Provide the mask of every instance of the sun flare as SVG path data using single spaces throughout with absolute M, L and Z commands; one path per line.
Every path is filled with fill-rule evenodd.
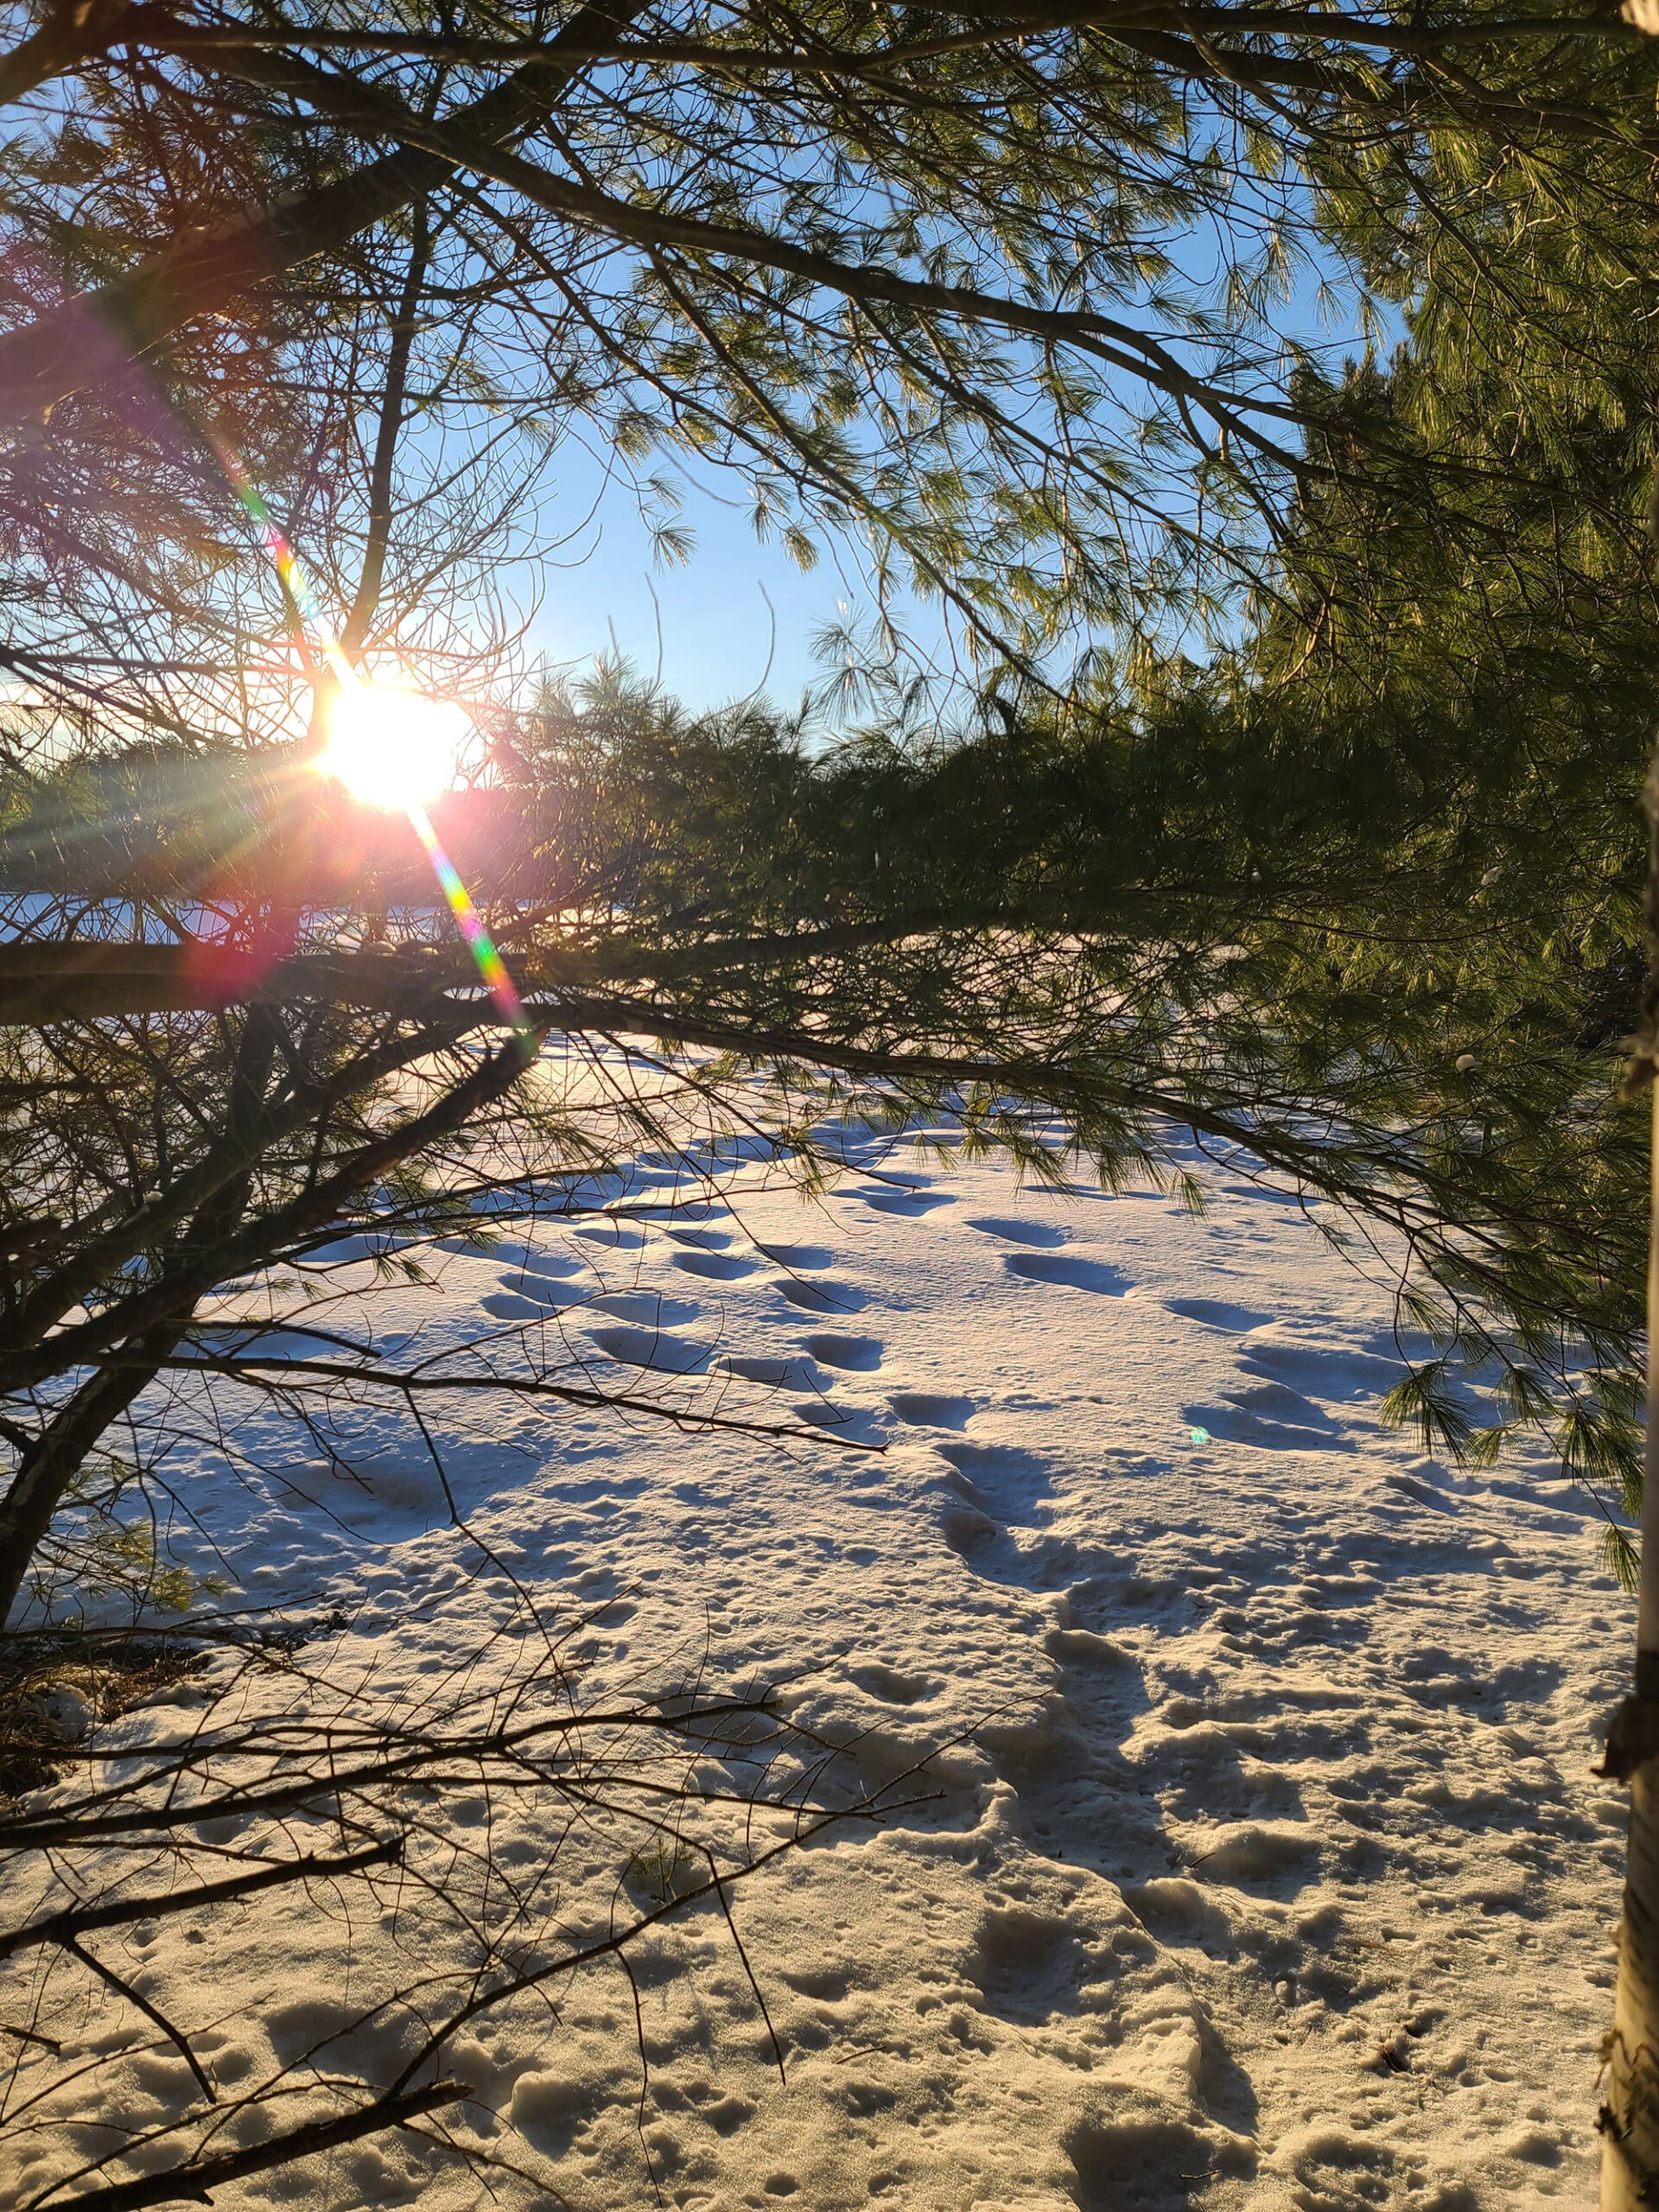
M 345 785 L 359 802 L 378 808 L 402 809 L 421 805 L 454 784 L 461 747 L 472 724 L 467 711 L 456 702 L 431 698 L 397 687 L 358 683 L 338 690 L 327 712 L 328 736 L 319 766 Z

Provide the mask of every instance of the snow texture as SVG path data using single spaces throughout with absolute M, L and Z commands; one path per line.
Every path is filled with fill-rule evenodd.
M 633 2008 L 620 1977 L 579 1983 L 556 2018 L 514 2014 L 458 2045 L 450 2061 L 543 2158 L 573 2212 L 613 2212 L 659 2201 L 705 2212 L 895 2205 L 940 2212 L 1451 2211 L 1593 2201 L 1596 2040 L 1609 2015 L 1624 1802 L 1590 1771 L 1631 1642 L 1630 1607 L 1599 1567 L 1593 1512 L 1541 1461 L 1460 1478 L 1377 1424 L 1376 1402 L 1400 1369 L 1385 1270 L 1357 1271 L 1313 1235 L 1299 1206 L 1213 1171 L 1202 1219 L 1154 1189 L 1023 1193 L 1000 1165 L 949 1166 L 927 1142 L 874 1153 L 811 1207 L 764 1176 L 726 1205 L 669 1211 L 674 1171 L 643 1162 L 626 1214 L 484 1249 L 453 1239 L 431 1285 L 382 1287 L 369 1311 L 381 1341 L 558 1332 L 605 1386 L 682 1390 L 687 1405 L 802 1421 L 791 1446 L 531 1404 L 474 1408 L 442 1430 L 459 1510 L 540 1604 L 608 1605 L 594 1639 L 607 1665 L 643 1680 L 707 1643 L 711 1681 L 794 1677 L 793 1714 L 841 1735 L 873 1784 L 950 1745 L 912 1810 L 785 1859 L 741 1893 L 739 1923 L 789 2061 L 786 2087 L 718 1920 L 696 1914 L 651 1937 L 638 1967 L 650 2075 L 642 2126 Z M 481 1605 L 478 1552 L 450 1524 L 429 1459 L 391 1414 L 363 1410 L 350 1439 L 355 1476 L 294 1460 L 293 1433 L 251 1418 L 235 1465 L 204 1451 L 175 1548 L 203 1567 L 227 1560 L 246 1600 L 346 1609 L 348 1650 L 393 1688 L 442 1668 Z M 374 1941 L 274 1909 L 250 1916 L 239 1973 L 202 2044 L 224 2081 L 308 2049 L 345 2021 Z M 397 2136 L 224 2192 L 223 2204 L 471 2205 L 478 2186 Z M 188 2012 L 193 1958 L 174 1923 L 125 1937 L 127 1969 Z M 188 2096 L 182 2063 L 153 2049 L 130 2066 L 135 2110 Z M 81 1994 L 70 2044 L 130 2033 L 118 1999 Z M 839 1453 L 810 1433 L 826 1422 L 886 1454 Z M 334 2061 L 369 2069 L 389 2055 L 345 2037 Z M 552 2202 L 502 2171 L 493 2185 L 507 2205 Z

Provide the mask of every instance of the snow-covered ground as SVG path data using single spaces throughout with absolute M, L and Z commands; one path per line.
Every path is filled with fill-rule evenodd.
M 1589 1771 L 1627 1664 L 1631 1609 L 1598 1564 L 1594 1517 L 1542 1465 L 1459 1478 L 1377 1424 L 1375 1402 L 1398 1369 L 1388 1288 L 1328 1250 L 1293 1203 L 1212 1168 L 1201 1219 L 1154 1190 L 1024 1193 L 1001 1165 L 946 1163 L 905 1142 L 810 1207 L 780 1186 L 685 1214 L 649 1213 L 651 1167 L 621 1219 L 537 1230 L 532 1246 L 448 1251 L 435 1284 L 381 1290 L 376 1324 L 436 1343 L 530 1323 L 715 1402 L 718 1349 L 753 1385 L 724 1411 L 824 1421 L 888 1448 L 878 1457 L 524 1405 L 449 1421 L 445 1450 L 469 1528 L 546 1606 L 620 1596 L 597 1631 L 605 1666 L 646 1680 L 706 1643 L 712 1683 L 790 1675 L 797 1715 L 861 1732 L 860 1768 L 878 1781 L 943 1741 L 942 1792 L 877 1832 L 843 1830 L 754 1879 L 734 1909 L 789 2063 L 785 2086 L 718 1918 L 704 1911 L 651 1938 L 639 1985 L 651 2075 L 642 2116 L 634 2011 L 613 1977 L 580 1983 L 558 2017 L 515 2015 L 467 2053 L 575 2212 L 651 2204 L 692 2207 L 1127 2212 L 1136 2207 L 1427 2212 L 1593 2201 L 1596 2044 L 1609 2015 L 1624 1802 Z M 186 1492 L 251 1599 L 350 1610 L 345 1641 L 383 1684 L 415 1681 L 467 1641 L 481 1605 L 477 1550 L 446 1522 L 429 1459 L 391 1413 L 360 1431 L 361 1484 L 292 1464 L 257 1420 L 238 1434 L 250 1463 L 234 1470 L 207 1449 Z M 240 1999 L 208 2039 L 232 2079 L 341 1986 L 340 1934 L 274 1911 L 250 1923 Z M 471 2204 L 477 2185 L 389 2141 L 226 2192 L 221 2202 Z M 190 1961 L 165 1928 L 127 1938 L 126 1959 L 187 2010 Z M 508 2205 L 553 2202 L 503 2171 L 493 2185 Z M 111 2032 L 121 2006 L 104 1996 L 73 2033 Z

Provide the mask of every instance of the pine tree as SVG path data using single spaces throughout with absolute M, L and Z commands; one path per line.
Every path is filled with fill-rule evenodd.
M 525 486 L 580 423 L 633 472 L 670 556 L 683 550 L 659 462 L 682 454 L 738 473 L 761 530 L 806 561 L 826 535 L 862 533 L 880 586 L 935 594 L 981 660 L 983 728 L 947 730 L 888 633 L 835 643 L 873 732 L 817 761 L 796 731 L 754 715 L 701 723 L 620 690 L 577 715 L 494 696 L 490 802 L 562 858 L 504 887 L 494 919 L 537 1018 L 575 1036 L 640 1030 L 772 1077 L 777 1138 L 818 1173 L 809 1132 L 824 1106 L 893 1121 L 948 1096 L 973 1134 L 1052 1173 L 1019 1100 L 1058 1108 L 1109 1179 L 1158 1158 L 1161 1130 L 1186 1123 L 1404 1240 L 1404 1319 L 1439 1336 L 1395 1405 L 1453 1449 L 1475 1445 L 1444 1353 L 1497 1361 L 1507 1423 L 1547 1423 L 1568 1467 L 1604 1485 L 1633 1481 L 1633 1123 L 1611 1100 L 1638 926 L 1633 811 L 1654 610 L 1639 544 L 1652 371 L 1631 296 L 1644 275 L 1653 60 L 1618 25 L 1482 15 L 973 18 L 769 7 L 380 19 L 102 11 L 29 17 L 0 79 L 17 109 L 0 375 L 13 440 L 0 511 L 11 622 L 10 851 L 54 854 L 56 902 L 15 908 L 0 995 L 11 1018 L 13 1300 L 32 1317 L 3 1372 L 24 1452 L 71 1374 L 109 1395 L 116 1347 L 162 1345 L 213 1269 L 274 1262 L 369 1203 L 363 1175 L 401 1128 L 410 1230 L 448 1218 L 404 1080 L 440 1116 L 484 1108 L 466 956 L 386 906 L 387 869 L 368 853 L 350 918 L 307 901 L 326 845 L 305 734 L 328 679 L 232 509 L 257 493 L 296 543 L 350 649 L 488 699 L 512 639 L 492 613 L 500 562 L 533 546 Z M 130 748 L 192 760 L 196 852 L 232 848 L 217 887 L 168 850 L 105 885 L 149 903 L 80 909 L 71 875 L 110 845 L 109 775 L 154 794 Z M 321 1163 L 357 1172 L 325 1225 L 289 1220 Z M 233 933 L 180 946 L 181 899 L 219 888 Z M 1339 297 L 1357 359 L 1339 369 L 1307 312 L 1310 286 Z M 542 1167 L 603 1160 L 608 1141 L 565 1120 Z M 499 1064 L 486 1119 L 515 1127 L 524 1094 Z M 219 1211 L 181 1211 L 196 1176 Z

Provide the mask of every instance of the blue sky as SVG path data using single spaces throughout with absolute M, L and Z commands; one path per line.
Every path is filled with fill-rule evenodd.
M 828 561 L 806 575 L 777 546 L 759 544 L 745 513 L 691 492 L 680 519 L 696 533 L 696 550 L 685 565 L 658 565 L 648 531 L 627 493 L 619 486 L 603 498 L 592 522 L 556 559 L 524 580 L 540 600 L 531 639 L 534 650 L 556 664 L 581 664 L 618 647 L 647 676 L 659 671 L 664 687 L 696 708 L 763 690 L 781 705 L 793 705 L 803 687 L 823 672 L 810 652 L 812 636 L 855 595 Z M 554 517 L 586 512 L 582 489 L 570 486 L 556 501 Z
M 583 664 L 615 648 L 695 709 L 762 691 L 781 707 L 793 708 L 805 685 L 820 682 L 825 672 L 811 645 L 822 627 L 868 613 L 872 600 L 852 547 L 826 547 L 817 569 L 804 573 L 779 544 L 756 539 L 743 486 L 734 479 L 703 486 L 683 481 L 684 504 L 676 521 L 693 532 L 696 549 L 685 564 L 661 565 L 631 490 L 620 481 L 603 486 L 598 466 L 569 439 L 556 458 L 543 520 L 555 533 L 577 533 L 550 562 L 521 573 L 523 601 L 538 601 L 530 640 L 532 651 L 554 664 Z M 911 607 L 906 618 L 918 639 L 937 647 L 941 635 L 938 615 L 928 608 Z

